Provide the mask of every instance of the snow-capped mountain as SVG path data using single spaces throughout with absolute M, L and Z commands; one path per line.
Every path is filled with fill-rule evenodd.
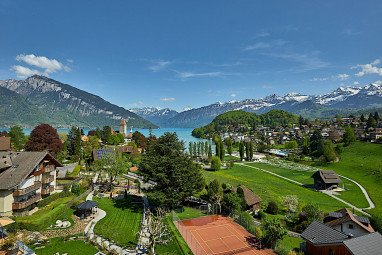
M 128 110 L 132 112 L 143 118 L 148 120 L 153 123 L 162 127 L 167 126 L 164 124 L 168 121 L 167 120 L 177 115 L 178 113 L 177 111 L 167 108 L 163 109 L 159 107 L 144 107 L 142 108 L 133 108 Z

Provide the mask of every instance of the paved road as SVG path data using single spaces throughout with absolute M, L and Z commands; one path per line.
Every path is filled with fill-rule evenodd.
M 321 192 L 328 195 L 333 198 L 349 206 L 355 210 L 356 210 L 368 216 L 370 216 L 370 214 L 369 214 L 363 210 L 363 208 L 359 208 L 355 206 L 332 194 L 332 191 L 322 190 Z M 303 186 L 303 184 L 299 182 L 293 180 L 279 175 L 269 171 L 259 168 L 250 165 L 246 165 L 242 163 L 238 163 L 236 164 L 241 165 L 256 169 L 273 175 L 277 177 L 281 178 L 298 185 Z M 369 208 L 364 208 L 365 209 L 371 209 L 375 207 L 374 203 L 371 200 L 367 192 L 360 184 L 349 178 L 342 176 L 340 176 L 351 181 L 357 184 L 361 189 L 369 203 Z

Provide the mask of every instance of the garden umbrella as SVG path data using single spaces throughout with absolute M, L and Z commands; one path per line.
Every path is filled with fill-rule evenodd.
M 90 209 L 97 206 L 98 204 L 98 202 L 89 200 L 86 201 L 78 205 L 77 208 L 81 210 L 85 210 Z

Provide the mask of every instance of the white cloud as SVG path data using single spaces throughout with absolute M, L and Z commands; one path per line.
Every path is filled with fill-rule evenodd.
M 141 105 L 144 103 L 142 101 L 138 101 L 138 104 Z
M 169 98 L 160 98 L 161 101 L 175 101 L 175 98 L 171 97 Z
M 318 51 L 313 51 L 313 52 L 301 54 L 297 53 L 268 53 L 264 55 L 266 55 L 287 60 L 290 61 L 302 64 L 303 65 L 296 70 L 300 72 L 314 70 L 326 67 L 330 64 L 327 62 L 322 60 L 318 57 L 319 53 Z
M 53 73 L 59 70 L 64 70 L 67 72 L 71 71 L 69 70 L 71 69 L 55 59 L 48 59 L 47 57 L 41 56 L 35 56 L 34 54 L 26 55 L 21 54 L 17 56 L 16 55 L 16 60 L 20 62 L 24 62 L 29 65 L 38 67 L 46 70 L 43 72 L 46 74 Z
M 380 59 L 376 59 L 376 60 L 372 62 L 369 64 L 361 65 L 357 65 L 350 68 L 353 69 L 360 69 L 362 70 L 354 75 L 360 77 L 365 75 L 366 74 L 377 74 L 381 76 L 382 76 L 382 68 L 377 67 L 374 65 L 378 65 L 381 61 Z
M 178 72 L 178 77 L 184 79 L 195 77 L 218 77 L 222 75 L 222 73 L 220 72 L 210 72 L 200 73 L 182 72 Z
M 380 80 L 376 81 L 373 83 L 380 85 L 382 85 L 382 81 Z
M 24 79 L 31 76 L 36 75 L 43 75 L 37 70 L 28 68 L 23 66 L 17 65 L 13 66 L 11 68 L 12 71 L 15 71 L 17 77 L 20 78 Z
M 262 88 L 265 89 L 270 89 L 273 87 L 269 85 L 263 85 Z
M 335 77 L 341 80 L 342 81 L 349 79 L 350 75 L 346 74 L 339 74 Z
M 263 42 L 258 42 L 252 45 L 247 46 L 242 50 L 246 51 L 251 50 L 262 49 L 271 48 L 277 46 L 281 46 L 287 43 L 288 42 L 280 40 L 276 40 L 274 41 L 265 43 Z
M 234 94 L 231 94 L 231 97 L 236 97 L 238 95 Z
M 321 81 L 325 81 L 328 79 L 326 77 L 322 78 L 318 78 L 316 77 L 314 78 L 308 81 L 311 81 L 309 82 Z
M 73 63 L 75 61 L 71 59 L 67 59 L 66 61 L 70 63 Z
M 359 83 L 360 82 L 356 81 L 352 84 L 357 85 L 359 85 Z
M 158 60 L 154 65 L 149 66 L 149 69 L 154 72 L 162 71 L 162 70 L 166 69 L 167 66 L 171 64 L 171 61 Z
M 205 91 L 208 93 L 212 93 L 212 91 L 213 90 L 209 89 Z

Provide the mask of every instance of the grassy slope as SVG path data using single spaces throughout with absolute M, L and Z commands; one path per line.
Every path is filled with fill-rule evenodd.
M 193 254 L 192 253 L 192 252 L 177 229 L 176 227 L 171 220 L 171 216 L 166 219 L 166 223 L 169 225 L 171 232 L 171 240 L 168 244 L 167 246 L 161 245 L 157 245 L 155 246 L 155 250 L 156 254 L 173 255 Z
M 131 204 L 129 196 L 127 199 L 113 200 L 106 198 L 101 199 L 95 198 L 95 199 L 99 204 L 99 208 L 100 208 L 106 211 L 106 217 L 99 221 L 96 226 L 94 231 L 97 235 L 101 235 L 105 238 L 111 239 L 115 241 L 118 245 L 130 247 L 137 245 L 137 234 L 140 230 L 143 211 L 142 204 Z
M 65 210 L 66 204 L 76 197 L 74 195 L 72 196 L 58 199 L 54 201 L 48 206 L 42 208 L 35 213 L 29 216 L 19 217 L 15 218 L 16 222 L 21 222 L 27 224 L 32 224 L 38 227 L 38 230 L 42 231 L 47 229 L 51 224 L 55 224 L 55 220 L 62 218 Z M 74 210 L 68 209 L 68 211 L 65 216 L 69 219 L 73 211 Z
M 98 252 L 98 250 L 89 244 L 85 243 L 81 240 L 69 241 L 64 242 L 60 241 L 60 238 L 55 238 L 50 240 L 51 243 L 47 244 L 45 248 L 39 249 L 34 249 L 32 246 L 31 248 L 35 251 L 37 255 L 49 255 L 58 253 L 61 254 L 67 253 L 69 255 L 75 255 L 79 254 L 84 255 L 92 255 Z
M 356 142 L 345 148 L 344 151 L 341 155 L 341 161 L 323 166 L 320 168 L 333 170 L 340 174 L 353 179 L 361 184 L 368 192 L 371 198 L 377 207 L 369 211 L 382 216 L 382 193 L 379 191 L 382 186 L 382 178 L 381 173 L 377 174 L 370 174 L 374 171 L 382 168 L 382 145 L 378 144 L 373 144 L 361 142 Z
M 344 204 L 326 195 L 311 189 L 304 188 L 266 173 L 245 166 L 235 165 L 233 169 L 225 170 L 221 170 L 216 172 L 202 171 L 207 181 L 210 181 L 217 177 L 223 183 L 234 185 L 242 184 L 253 190 L 258 195 L 262 198 L 264 204 L 272 200 L 280 202 L 281 197 L 288 195 L 296 195 L 299 199 L 301 206 L 308 203 L 314 202 L 318 204 L 322 210 L 326 211 L 335 210 L 345 206 Z
M 270 165 L 262 163 L 249 163 L 249 165 L 273 172 L 274 173 L 299 182 L 305 184 L 309 185 L 314 184 L 314 179 L 311 177 L 314 172 L 310 171 L 303 171 L 287 169 L 288 168 L 277 167 Z M 360 188 L 352 182 L 345 179 L 343 179 L 345 185 L 346 191 L 340 192 L 338 197 L 346 201 L 351 203 L 360 208 L 368 207 L 368 203 Z

